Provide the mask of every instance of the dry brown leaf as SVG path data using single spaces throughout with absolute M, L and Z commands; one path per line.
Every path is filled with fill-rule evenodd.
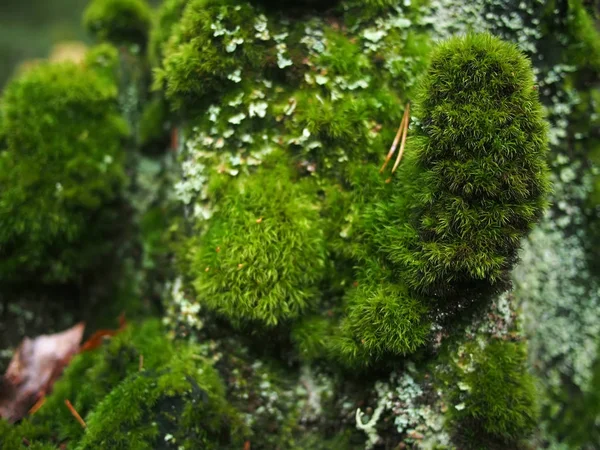
M 43 335 L 33 339 L 25 338 L 18 348 L 10 363 L 4 376 L 0 382 L 0 417 L 14 423 L 24 417 L 30 408 L 45 395 L 51 391 L 53 385 L 73 356 L 78 353 L 85 326 L 84 323 L 80 323 L 63 332 L 50 335 Z
M 124 330 L 127 324 L 124 313 L 119 316 L 119 329 L 102 329 L 97 331 L 85 341 L 82 345 L 80 350 L 81 352 L 95 349 L 101 346 L 105 338 L 114 336 L 120 332 Z

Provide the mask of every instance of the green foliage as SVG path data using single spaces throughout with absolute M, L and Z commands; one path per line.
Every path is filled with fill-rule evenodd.
M 149 5 L 143 0 L 92 0 L 84 14 L 83 22 L 86 29 L 100 41 L 109 41 L 117 44 L 128 43 L 136 44 L 145 47 L 152 21 L 152 15 Z
M 407 152 L 414 153 L 415 174 L 412 199 L 409 207 L 412 217 L 406 229 L 406 238 L 402 240 L 389 239 L 389 244 L 381 243 L 381 249 L 387 259 L 400 269 L 400 275 L 412 290 L 429 295 L 452 297 L 487 291 L 491 288 L 501 289 L 515 260 L 520 240 L 540 217 L 546 204 L 545 196 L 548 190 L 546 162 L 546 128 L 528 60 L 512 45 L 485 34 L 454 38 L 439 45 L 432 56 L 430 67 L 421 87 L 416 109 L 419 124 L 414 131 Z M 390 212 L 388 207 L 383 207 L 383 215 Z
M 116 86 L 83 67 L 69 63 L 61 64 L 44 64 L 32 69 L 13 81 L 6 87 L 0 113 L 5 134 L 6 148 L 0 155 L 0 281 L 15 281 L 37 277 L 42 280 L 63 282 L 71 279 L 98 263 L 110 247 L 106 239 L 113 228 L 111 214 L 115 210 L 107 207 L 118 198 L 124 179 L 122 143 L 127 131 L 124 123 L 117 113 Z
M 190 258 L 190 273 L 199 301 L 212 310 L 224 315 L 236 323 L 255 320 L 268 325 L 274 325 L 283 320 L 294 318 L 314 304 L 316 300 L 316 285 L 324 274 L 325 246 L 317 207 L 314 201 L 314 194 L 305 183 L 294 181 L 288 168 L 281 165 L 268 168 L 263 167 L 250 177 L 243 177 L 232 183 L 218 200 L 219 209 L 211 219 L 206 233 L 194 237 Z
M 531 435 L 537 423 L 537 411 L 535 380 L 527 371 L 526 347 L 524 343 L 497 340 L 490 343 L 482 350 L 474 343 L 466 346 L 462 360 L 455 362 L 456 372 L 452 381 L 453 388 L 450 394 L 450 405 L 448 409 L 448 417 L 456 429 L 455 438 L 461 449 L 497 449 L 516 448 Z
M 179 26 L 172 28 L 173 32 L 164 50 L 164 58 L 162 68 L 156 70 L 155 87 L 163 90 L 166 96 L 176 108 L 197 106 L 208 96 L 232 86 L 232 76 L 236 70 L 244 69 L 245 76 L 249 76 L 248 70 L 265 67 L 268 48 L 264 41 L 256 38 L 255 21 L 260 12 L 248 4 L 239 4 L 232 0 L 191 0 L 185 7 Z M 166 29 L 170 20 L 166 20 Z

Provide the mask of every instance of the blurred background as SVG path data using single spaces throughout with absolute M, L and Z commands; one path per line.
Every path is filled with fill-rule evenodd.
M 28 60 L 47 57 L 54 51 L 77 51 L 77 48 L 89 41 L 81 25 L 81 17 L 89 0 L 0 0 L 0 90 L 6 82 L 20 64 Z M 159 0 L 155 0 L 148 3 L 157 4 Z
M 24 61 L 48 56 L 55 45 L 62 42 L 85 42 L 86 36 L 80 24 L 81 17 L 87 2 L 86 0 L 0 0 L 0 88 L 4 85 L 17 66 Z

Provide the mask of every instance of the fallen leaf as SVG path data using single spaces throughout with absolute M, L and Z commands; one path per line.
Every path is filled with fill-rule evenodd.
M 98 330 L 89 338 L 85 342 L 81 347 L 81 352 L 85 351 L 92 350 L 101 346 L 103 342 L 105 337 L 110 337 L 114 336 L 120 332 L 126 327 L 127 323 L 124 314 L 119 315 L 119 328 L 115 330 L 107 329 Z
M 0 383 L 0 417 L 12 423 L 17 421 L 24 417 L 32 406 L 51 391 L 53 385 L 71 359 L 80 349 L 80 344 L 85 327 L 84 323 L 80 323 L 63 332 L 50 335 L 42 335 L 33 339 L 25 338 L 16 351 Z

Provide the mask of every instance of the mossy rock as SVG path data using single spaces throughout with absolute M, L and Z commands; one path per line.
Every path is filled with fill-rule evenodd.
M 0 281 L 7 282 L 35 279 L 51 282 L 71 281 L 98 264 L 110 251 L 110 236 L 114 234 L 113 216 L 118 210 L 116 206 L 125 181 L 123 145 L 128 132 L 127 127 L 117 110 L 117 90 L 115 84 L 87 68 L 70 63 L 57 64 L 41 64 L 8 83 L 2 99 L 1 112 L 6 148 L 0 155 L 0 256 Z
M 188 4 L 170 2 L 163 18 L 172 35 L 157 46 L 164 58 L 156 73 L 155 88 L 164 93 L 174 110 L 191 119 L 180 136 L 187 140 L 180 187 L 195 236 L 185 245 L 186 275 L 193 286 L 198 302 L 232 321 L 238 327 L 258 322 L 270 326 L 294 319 L 293 340 L 311 360 L 318 350 L 351 366 L 366 366 L 392 355 L 410 355 L 429 341 L 430 324 L 435 315 L 456 312 L 475 302 L 483 304 L 494 293 L 506 289 L 509 272 L 515 262 L 519 241 L 542 215 L 547 187 L 545 159 L 546 127 L 533 82 L 530 61 L 513 46 L 489 35 L 470 35 L 441 44 L 431 56 L 423 56 L 426 39 L 406 29 L 411 20 L 398 20 L 385 32 L 364 35 L 359 25 L 351 33 L 319 18 L 306 27 L 281 19 L 285 13 L 253 4 L 211 0 L 192 0 Z M 257 234 L 252 220 L 261 220 L 263 208 L 275 206 L 284 212 L 292 203 L 301 217 L 308 216 L 306 205 L 314 210 L 309 219 L 316 227 L 302 235 L 308 244 L 297 247 L 291 227 L 286 241 L 271 229 L 267 235 Z M 416 97 L 416 126 L 409 139 L 406 157 L 397 174 L 389 178 L 377 172 L 405 107 L 399 98 L 406 95 Z M 319 301 L 323 268 L 355 267 L 341 273 L 338 296 L 328 304 Z M 404 38 L 411 65 L 389 65 L 382 71 L 382 57 L 392 56 Z M 270 151 L 292 170 L 288 176 L 265 162 Z M 422 85 L 416 85 L 410 75 L 428 66 Z M 329 326 L 322 319 L 302 325 L 303 317 L 327 317 L 326 309 L 331 310 Z M 239 186 L 220 195 L 214 185 Z M 227 247 L 236 249 L 235 261 L 223 254 Z M 305 330 L 319 328 L 314 340 L 309 339 Z M 324 245 L 315 243 L 320 232 L 329 239 Z M 295 192 L 279 204 L 279 193 Z M 304 196 L 294 184 L 310 187 Z M 473 132 L 477 138 L 477 147 L 469 143 Z M 246 182 L 254 194 L 250 205 Z M 454 121 L 447 128 L 444 113 Z M 291 217 L 282 219 L 282 223 L 293 224 Z M 303 207 L 290 198 L 302 198 Z M 247 224 L 241 227 L 242 210 Z

